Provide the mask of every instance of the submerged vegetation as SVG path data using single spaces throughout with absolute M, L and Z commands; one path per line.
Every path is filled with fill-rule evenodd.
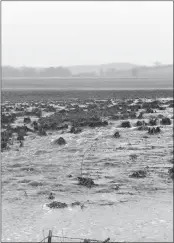
M 16 104 L 11 102 L 10 104 L 2 104 L 2 116 L 1 120 L 2 124 L 1 139 L 1 151 L 9 150 L 13 145 L 14 141 L 19 142 L 19 147 L 25 146 L 25 137 L 32 133 L 41 136 L 48 136 L 51 131 L 61 131 L 62 134 L 72 133 L 73 134 L 80 134 L 86 128 L 92 129 L 98 127 L 104 127 L 109 125 L 111 121 L 120 120 L 120 126 L 117 128 L 132 128 L 133 126 L 137 127 L 136 131 L 141 131 L 145 134 L 159 134 L 164 129 L 160 126 L 167 125 L 171 125 L 172 123 L 171 119 L 158 113 L 166 109 L 160 109 L 166 105 L 170 108 L 173 101 L 169 101 L 163 102 L 159 100 L 147 101 L 140 99 L 136 101 L 132 99 L 127 99 L 114 101 L 110 99 L 103 101 L 90 99 L 92 100 L 78 100 L 73 105 L 71 101 L 51 102 L 49 101 L 21 103 Z M 83 157 L 81 164 L 81 177 L 78 177 L 79 185 L 83 185 L 91 188 L 95 183 L 89 178 L 83 177 L 82 175 Z M 62 136 L 54 140 L 54 143 L 60 145 L 65 145 L 68 141 Z M 136 178 L 145 176 L 145 172 L 139 171 L 135 172 L 130 176 Z M 118 129 L 112 136 L 116 138 L 121 138 L 120 132 Z M 19 118 L 23 118 L 23 124 L 14 125 Z M 158 111 L 157 115 L 148 115 L 150 110 L 156 113 Z M 132 154 L 131 156 L 132 161 L 136 159 Z M 137 119 L 135 123 L 132 122 L 133 119 Z M 42 114 L 49 113 L 46 117 Z M 143 120 L 138 120 L 143 118 Z

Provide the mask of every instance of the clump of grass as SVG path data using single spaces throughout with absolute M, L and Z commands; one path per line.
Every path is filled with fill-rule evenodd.
M 168 171 L 171 178 L 174 179 L 174 167 L 173 167 L 168 170 L 170 171 Z
M 139 157 L 135 154 L 131 154 L 130 157 L 131 160 L 135 160 Z
M 24 118 L 23 122 L 26 123 L 31 123 L 31 121 L 30 117 L 24 117 Z
M 16 119 L 16 115 L 14 113 L 10 114 L 8 114 L 2 113 L 1 116 L 1 123 L 4 124 L 8 124 L 13 123 Z
M 146 113 L 154 113 L 154 110 L 150 108 L 147 108 L 146 111 Z
M 143 117 L 143 112 L 140 112 L 140 113 L 137 118 L 140 119 L 144 118 Z
M 150 127 L 151 126 L 156 126 L 158 121 L 157 118 L 153 119 L 154 118 L 151 118 L 148 123 Z
M 147 176 L 147 171 L 145 170 L 139 170 L 134 172 L 130 175 L 129 176 L 129 177 L 134 178 L 143 178 Z
M 138 126 L 137 129 L 139 131 L 144 131 L 148 130 L 148 127 L 146 126 Z
M 143 126 L 147 125 L 145 121 L 143 120 L 144 121 L 140 121 L 138 120 L 136 124 L 136 126 Z
M 163 119 L 162 117 L 161 124 L 164 125 L 171 125 L 171 121 L 170 118 L 166 117 L 164 117 Z
M 59 137 L 57 140 L 56 139 L 54 143 L 60 145 L 65 145 L 66 143 L 65 139 L 63 137 Z
M 71 133 L 77 134 L 83 131 L 82 130 L 80 127 L 78 127 L 72 126 L 70 132 Z
M 160 127 L 158 125 L 155 129 L 155 127 L 149 127 L 148 129 L 148 133 L 150 134 L 154 134 L 162 132 L 161 131 Z
M 119 131 L 116 131 L 114 134 L 115 139 L 116 138 L 119 138 L 120 136 Z
M 47 107 L 43 109 L 43 111 L 48 112 L 56 112 L 56 108 L 50 105 L 47 105 Z
M 93 186 L 95 186 L 95 185 L 94 181 L 90 178 L 84 177 L 79 177 L 77 178 L 79 182 L 79 185 L 82 185 L 87 187 L 90 188 Z
M 43 136 L 47 136 L 47 134 L 44 128 L 39 128 L 38 135 Z
M 130 121 L 125 121 L 121 123 L 121 127 L 126 128 L 130 128 L 131 126 Z
M 171 108 L 174 108 L 174 103 L 172 103 L 167 107 Z
M 58 201 L 54 201 L 46 205 L 50 208 L 65 208 L 69 206 L 65 203 L 57 202 Z
M 32 111 L 26 111 L 25 110 L 24 115 L 29 116 L 36 116 L 40 118 L 42 115 L 42 110 L 38 108 L 33 108 Z
M 30 184 L 29 185 L 33 187 L 43 186 L 43 183 L 42 182 L 32 181 L 28 183 Z
M 154 109 L 158 109 L 159 107 L 160 101 L 156 100 L 149 102 L 144 102 L 142 106 L 142 108 L 147 108 Z

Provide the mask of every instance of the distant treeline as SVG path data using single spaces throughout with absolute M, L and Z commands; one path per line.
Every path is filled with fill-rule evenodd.
M 96 72 L 84 72 L 76 74 L 73 74 L 68 68 L 64 67 L 55 67 L 41 68 L 27 67 L 23 67 L 17 68 L 10 66 L 3 66 L 2 69 L 2 77 L 94 77 L 98 76 Z
M 71 71 L 67 68 L 61 67 L 55 67 L 41 68 L 25 67 L 17 68 L 9 66 L 3 66 L 2 69 L 2 76 L 5 77 L 68 77 L 72 76 L 72 75 Z
M 162 65 L 158 66 L 150 66 L 152 67 L 144 66 L 140 66 L 132 67 L 128 69 L 120 70 L 116 68 L 108 68 L 104 69 L 98 66 L 98 70 L 94 71 L 90 70 L 86 72 L 73 73 L 73 71 L 69 70 L 72 68 L 62 67 L 52 67 L 44 68 L 24 67 L 17 68 L 10 66 L 2 66 L 2 77 L 8 77 L 6 78 L 15 77 L 37 77 L 44 77 L 42 78 L 51 77 L 136 77 L 140 76 L 148 77 L 146 76 L 153 77 L 166 77 L 166 74 L 171 76 L 172 75 L 173 77 L 173 65 Z

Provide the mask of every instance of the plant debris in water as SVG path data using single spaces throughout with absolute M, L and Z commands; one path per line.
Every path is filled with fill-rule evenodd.
M 65 208 L 69 206 L 65 203 L 63 203 L 56 201 L 54 201 L 46 205 L 50 208 Z
M 80 206 L 82 204 L 78 201 L 71 203 L 71 206 Z
M 129 177 L 134 178 L 145 178 L 147 175 L 147 171 L 145 170 L 139 170 L 134 172 L 130 175 L 129 176 Z

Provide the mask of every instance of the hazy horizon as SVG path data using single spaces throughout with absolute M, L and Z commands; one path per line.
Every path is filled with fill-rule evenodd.
M 25 65 L 21 66 L 7 65 L 9 64 L 2 65 L 2 67 L 9 66 L 15 68 L 21 68 L 26 67 L 39 69 L 52 67 L 65 67 L 69 68 L 67 67 L 80 66 L 78 67 L 83 66 L 99 66 L 103 65 L 116 64 L 130 64 L 139 66 L 143 66 L 152 67 L 156 64 L 152 63 L 151 65 L 142 65 L 144 64 L 139 65 L 135 63 L 119 62 L 112 62 L 108 63 L 100 63 L 96 64 L 98 63 L 94 64 L 81 64 L 71 65 L 65 66 L 61 65 L 49 66 L 27 66 Z M 170 65 L 170 66 L 174 64 L 172 63 L 165 63 L 167 64 L 161 63 L 160 66 L 166 66 Z
M 173 64 L 173 2 L 89 2 L 4 2 L 2 4 L 2 66 L 7 65 L 15 67 L 20 67 L 24 66 L 33 67 L 69 66 L 90 65 L 98 65 L 110 63 L 129 63 L 137 65 L 144 65 L 151 66 L 157 61 L 167 65 Z

